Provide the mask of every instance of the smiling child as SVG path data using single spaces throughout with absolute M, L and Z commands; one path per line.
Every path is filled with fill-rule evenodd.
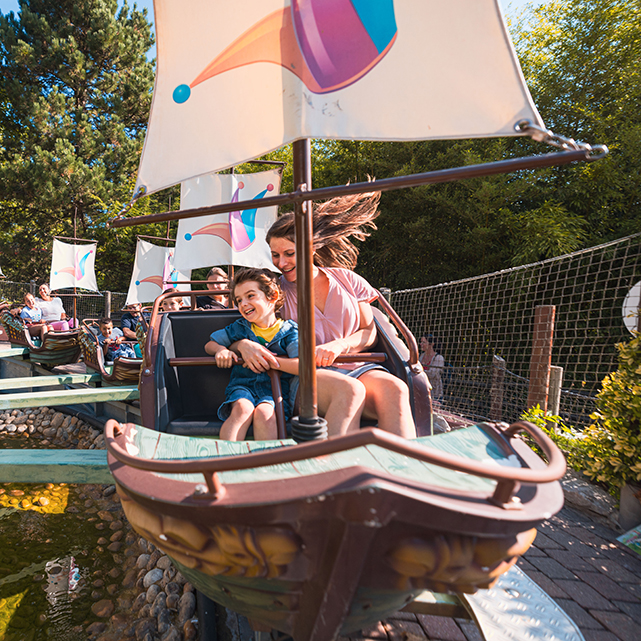
M 275 314 L 283 305 L 283 296 L 275 276 L 267 270 L 250 268 L 238 271 L 230 286 L 231 298 L 238 308 L 242 318 L 223 329 L 213 332 L 204 349 L 207 353 L 215 356 L 218 367 L 233 367 L 229 384 L 226 389 L 226 399 L 217 412 L 223 422 L 219 438 L 226 440 L 242 440 L 253 422 L 254 440 L 272 440 L 277 438 L 275 407 L 269 375 L 265 372 L 256 373 L 237 364 L 238 356 L 227 348 L 240 339 L 247 339 L 261 344 L 274 354 L 278 363 L 278 369 L 282 371 L 281 382 L 286 420 L 290 418 L 297 386 L 298 360 L 298 326 L 294 321 L 278 319 Z

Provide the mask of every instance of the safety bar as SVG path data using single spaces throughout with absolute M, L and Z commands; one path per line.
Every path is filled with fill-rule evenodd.
M 387 355 L 383 353 L 370 353 L 364 352 L 360 353 L 339 356 L 335 359 L 334 363 L 346 363 L 363 362 L 382 363 L 387 360 Z M 216 361 L 214 356 L 199 357 L 176 357 L 168 359 L 169 365 L 173 367 L 184 366 L 216 366 Z M 237 364 L 242 365 L 243 361 L 239 357 Z

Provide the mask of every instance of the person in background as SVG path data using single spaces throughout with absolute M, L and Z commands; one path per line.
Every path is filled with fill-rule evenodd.
M 420 339 L 420 345 L 421 353 L 418 360 L 422 364 L 430 382 L 432 389 L 431 393 L 433 401 L 440 403 L 443 397 L 443 384 L 442 377 L 445 363 L 444 358 L 437 350 L 437 343 L 434 336 L 424 334 Z
M 161 304 L 161 312 L 167 312 L 180 311 L 181 307 L 180 298 L 176 297 L 170 297 L 163 300 Z
M 112 361 L 116 358 L 136 358 L 135 352 L 132 346 L 124 342 L 125 337 L 120 329 L 113 327 L 113 322 L 111 318 L 105 317 L 99 321 L 99 333 L 97 337 L 99 343 L 103 349 L 106 361 Z
M 219 267 L 213 267 L 209 272 L 207 276 L 208 286 L 208 292 L 214 292 L 229 289 L 229 280 L 227 275 L 223 269 Z M 196 307 L 203 310 L 214 309 L 222 309 L 227 308 L 229 303 L 226 295 L 214 295 L 211 294 L 200 296 L 196 298 Z
M 126 340 L 137 341 L 136 331 L 136 327 L 140 321 L 143 315 L 140 303 L 134 303 L 126 306 L 120 322 L 122 332 Z M 145 311 L 144 316 L 145 320 L 149 321 L 150 315 Z
M 31 336 L 36 337 L 44 338 L 44 336 L 50 329 L 47 324 L 42 322 L 42 311 L 36 304 L 34 296 L 29 292 L 25 292 L 23 299 L 25 304 L 19 314 L 20 318 L 24 320 L 25 324 L 28 328 Z
M 49 286 L 44 283 L 39 286 L 39 293 L 40 297 L 36 299 L 36 303 L 42 312 L 42 320 L 48 324 L 54 330 L 63 331 L 67 331 L 71 328 L 75 327 L 74 318 L 68 321 L 62 301 L 60 297 L 52 297 Z

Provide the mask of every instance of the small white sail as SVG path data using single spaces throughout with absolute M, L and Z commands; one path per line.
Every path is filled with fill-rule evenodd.
M 191 269 L 216 265 L 238 265 L 274 269 L 265 236 L 270 226 L 276 221 L 277 207 L 267 207 L 181 220 L 179 224 L 176 243 L 175 265 L 179 269 Z M 259 198 L 279 194 L 281 175 L 277 169 L 249 174 L 209 174 L 181 183 L 181 209 L 189 209 Z
M 175 251 L 173 247 L 163 247 L 138 239 L 134 267 L 126 301 L 127 306 L 134 303 L 147 303 L 153 301 L 166 290 L 176 288 L 180 291 L 190 290 L 188 285 L 172 285 L 171 282 L 191 280 L 191 271 L 178 271 L 174 265 L 174 259 Z
M 98 288 L 95 275 L 95 263 L 97 243 L 70 244 L 54 239 L 53 243 L 52 262 L 50 276 L 50 287 L 52 291 L 64 288 L 78 288 L 91 291 L 98 292 Z
M 1 266 L 0 268 L 0 277 L 4 278 L 5 276 L 2 271 Z
M 497 0 L 221 0 L 155 0 L 157 47 L 157 73 L 151 114 L 136 186 L 150 193 L 193 177 L 236 165 L 301 138 L 369 140 L 420 140 L 517 135 L 513 126 L 522 119 L 544 126 L 526 86 Z

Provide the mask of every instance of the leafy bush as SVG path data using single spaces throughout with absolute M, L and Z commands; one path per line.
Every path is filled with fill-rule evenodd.
M 569 467 L 585 473 L 591 479 L 605 486 L 611 494 L 618 495 L 621 487 L 626 483 L 641 483 L 641 334 L 636 333 L 629 342 L 617 344 L 619 366 L 617 371 L 606 376 L 597 397 L 597 411 L 590 416 L 595 422 L 582 432 L 566 425 L 560 417 L 544 412 L 538 405 L 521 414 L 522 419 L 530 421 L 545 431 L 564 453 Z M 555 431 L 550 427 L 549 423 L 557 423 L 559 428 Z
M 636 333 L 631 340 L 617 345 L 619 366 L 617 371 L 606 376 L 597 397 L 597 411 L 590 416 L 595 422 L 585 433 L 593 444 L 586 466 L 585 472 L 593 479 L 607 484 L 613 493 L 627 483 L 637 483 L 641 481 L 641 334 Z

